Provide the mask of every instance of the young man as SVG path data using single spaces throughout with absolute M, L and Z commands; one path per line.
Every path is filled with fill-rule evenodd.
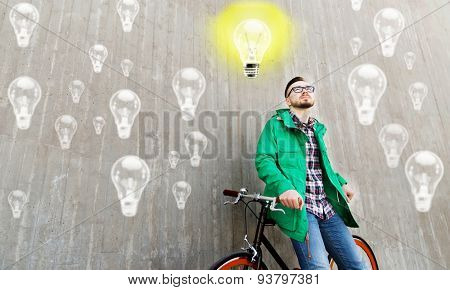
M 318 120 L 310 116 L 310 109 L 315 103 L 314 87 L 301 77 L 296 77 L 287 83 L 285 91 L 285 100 L 290 109 L 279 109 L 274 116 L 267 122 L 259 139 L 255 161 L 258 176 L 266 183 L 264 195 L 275 197 L 279 196 L 281 204 L 276 205 L 284 210 L 285 214 L 279 211 L 269 212 L 269 218 L 273 218 L 283 233 L 290 237 L 300 265 L 301 269 L 329 269 L 328 256 L 327 252 L 333 257 L 339 269 L 363 269 L 367 268 L 347 226 L 352 227 L 359 227 L 349 209 L 348 202 L 353 198 L 354 194 L 343 177 L 334 171 L 328 158 L 326 145 L 322 139 L 327 129 Z

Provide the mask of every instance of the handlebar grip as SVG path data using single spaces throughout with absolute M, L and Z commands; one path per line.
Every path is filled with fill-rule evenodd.
M 239 195 L 239 191 L 237 191 L 225 189 L 223 192 L 223 193 L 225 196 L 236 197 Z
M 274 202 L 279 203 L 280 203 L 280 201 L 279 197 L 276 197 L 276 201 Z

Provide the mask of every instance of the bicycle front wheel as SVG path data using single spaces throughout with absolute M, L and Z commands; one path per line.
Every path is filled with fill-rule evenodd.
M 379 270 L 378 264 L 375 255 L 373 251 L 369 245 L 365 240 L 360 237 L 356 235 L 353 235 L 353 238 L 361 255 L 362 255 L 363 261 L 366 265 L 366 268 L 370 270 Z M 330 260 L 330 269 L 333 270 L 337 270 L 338 268 L 335 262 L 331 257 Z
M 258 269 L 256 262 L 251 262 L 251 257 L 252 257 L 249 253 L 245 252 L 237 252 L 222 258 L 213 264 L 210 268 L 210 270 L 267 270 L 267 266 L 261 261 L 260 266 Z

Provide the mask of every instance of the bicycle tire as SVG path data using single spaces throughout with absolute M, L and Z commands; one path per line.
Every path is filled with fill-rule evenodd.
M 366 241 L 362 238 L 356 235 L 353 235 L 353 238 L 358 247 L 365 253 L 367 260 L 369 260 L 371 268 L 371 270 L 379 270 L 379 268 L 377 260 L 375 255 L 372 249 Z M 330 268 L 331 269 L 333 269 L 335 263 L 333 259 L 329 256 Z
M 237 252 L 226 256 L 220 259 L 213 264 L 209 269 L 210 270 L 267 270 L 268 268 L 262 260 L 260 266 L 261 268 L 257 269 L 256 263 L 252 263 L 251 260 L 252 255 L 247 252 Z M 237 267 L 237 269 L 233 268 Z

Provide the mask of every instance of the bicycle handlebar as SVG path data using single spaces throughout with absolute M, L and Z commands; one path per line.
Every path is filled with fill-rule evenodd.
M 246 188 L 243 188 L 239 191 L 225 189 L 222 193 L 226 196 L 234 197 L 236 198 L 234 202 L 232 202 L 228 201 L 223 204 L 231 204 L 229 203 L 237 204 L 241 199 L 242 198 L 248 198 L 252 199 L 256 201 L 261 201 L 259 200 L 267 201 L 271 203 L 270 210 L 275 211 L 280 211 L 284 213 L 286 212 L 282 209 L 277 209 L 275 208 L 276 204 L 280 202 L 279 197 L 269 197 L 263 196 L 257 193 L 253 194 L 247 194 L 248 192 Z

